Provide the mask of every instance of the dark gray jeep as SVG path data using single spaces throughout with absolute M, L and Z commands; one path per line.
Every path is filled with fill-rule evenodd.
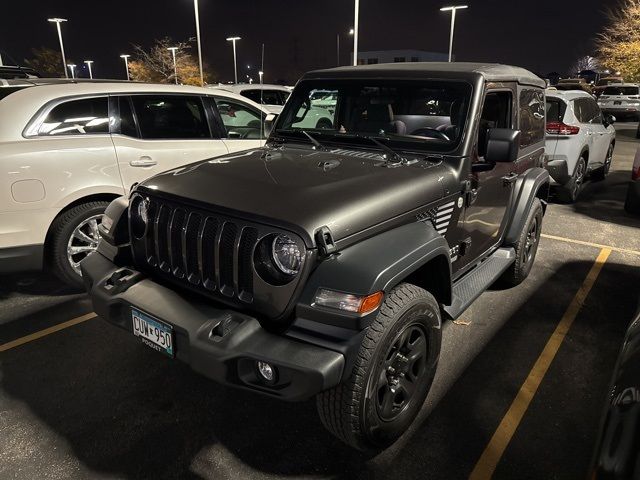
M 187 363 L 196 371 L 216 381 L 291 401 L 316 396 L 319 414 L 326 427 L 344 442 L 358 449 L 372 451 L 389 446 L 409 427 L 427 396 L 439 359 L 442 322 L 458 317 L 494 281 L 515 286 L 527 277 L 535 259 L 550 180 L 543 166 L 545 123 L 545 82 L 526 70 L 507 66 L 457 63 L 410 63 L 342 68 L 311 72 L 300 80 L 281 114 L 272 125 L 266 147 L 204 161 L 158 175 L 134 187 L 128 197 L 114 200 L 102 220 L 100 248 L 82 263 L 83 276 L 99 316 L 127 330 L 147 346 Z M 313 122 L 314 116 L 332 121 Z

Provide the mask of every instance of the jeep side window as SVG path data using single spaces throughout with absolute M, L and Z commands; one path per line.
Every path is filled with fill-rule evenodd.
M 519 116 L 520 140 L 520 147 L 523 148 L 543 141 L 545 132 L 545 106 L 544 95 L 542 91 L 537 89 L 523 89 L 520 94 L 519 102 L 520 112 Z
M 512 96 L 511 92 L 504 91 L 498 92 L 491 92 L 486 95 L 478 130 L 478 157 L 484 157 L 486 150 L 489 130 L 495 128 L 511 128 L 511 114 Z

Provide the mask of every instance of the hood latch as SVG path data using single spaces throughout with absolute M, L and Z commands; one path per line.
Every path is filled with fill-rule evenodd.
M 337 248 L 334 242 L 331 231 L 327 226 L 324 226 L 315 232 L 315 239 L 321 255 L 324 256 L 328 256 L 336 252 Z

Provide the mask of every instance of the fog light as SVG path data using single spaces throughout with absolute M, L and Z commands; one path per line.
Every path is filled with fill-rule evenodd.
M 269 384 L 272 384 L 276 382 L 277 376 L 276 368 L 269 363 L 261 361 L 256 362 L 258 372 L 262 380 Z

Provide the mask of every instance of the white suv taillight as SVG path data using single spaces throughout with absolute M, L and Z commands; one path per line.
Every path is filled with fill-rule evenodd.
M 556 135 L 574 135 L 579 134 L 580 128 L 576 126 L 567 125 L 561 122 L 548 122 L 546 125 L 546 130 L 547 134 Z

